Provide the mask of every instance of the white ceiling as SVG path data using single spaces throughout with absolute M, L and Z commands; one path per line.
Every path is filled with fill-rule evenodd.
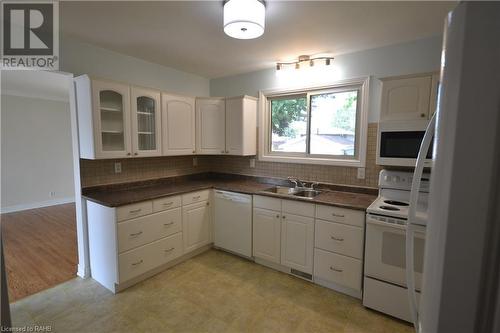
M 61 73 L 44 71 L 24 70 L 6 70 L 1 72 L 1 93 L 3 94 L 29 97 L 63 101 L 69 102 L 69 90 L 71 77 Z
M 236 40 L 225 35 L 222 26 L 222 1 L 112 2 L 70 2 L 61 2 L 61 30 L 67 36 L 121 53 L 210 78 L 220 77 L 272 67 L 276 61 L 290 60 L 302 54 L 330 53 L 336 55 L 378 47 L 437 35 L 442 33 L 446 13 L 454 7 L 457 2 L 364 2 L 302 1 L 267 1 L 266 28 L 263 36 L 254 40 Z

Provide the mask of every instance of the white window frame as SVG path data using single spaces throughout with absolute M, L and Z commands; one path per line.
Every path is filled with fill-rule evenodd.
M 282 89 L 264 90 L 259 92 L 259 144 L 258 159 L 262 161 L 326 165 L 350 167 L 365 167 L 366 161 L 368 121 L 369 89 L 369 77 L 338 81 L 327 85 L 287 89 Z M 270 99 L 282 96 L 295 95 L 307 95 L 308 109 L 310 106 L 310 93 L 314 94 L 323 92 L 325 93 L 331 90 L 353 90 L 356 89 L 360 91 L 357 102 L 357 107 L 359 111 L 356 127 L 360 129 L 356 131 L 355 151 L 359 153 L 353 158 L 339 158 L 339 156 L 317 155 L 310 155 L 306 156 L 302 153 L 271 152 L 270 147 L 271 130 L 270 115 Z

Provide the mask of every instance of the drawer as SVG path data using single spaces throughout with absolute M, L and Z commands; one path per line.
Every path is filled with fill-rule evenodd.
M 315 249 L 314 262 L 314 276 L 321 279 L 347 287 L 356 290 L 361 290 L 362 268 L 362 262 L 359 260 L 325 251 L 320 249 Z
M 118 249 L 120 253 L 170 235 L 182 231 L 182 216 L 181 207 L 157 213 L 122 222 L 117 225 Z
M 358 227 L 320 220 L 316 218 L 315 231 L 315 247 L 360 259 L 362 259 L 364 234 L 362 228 Z
M 267 197 L 265 196 L 260 196 L 254 195 L 253 199 L 253 203 L 254 207 L 277 211 L 281 211 L 281 199 Z
M 283 213 L 289 213 L 291 214 L 305 216 L 310 217 L 314 217 L 315 207 L 315 205 L 311 203 L 306 203 L 298 201 L 290 200 L 282 200 L 282 209 Z
M 183 252 L 182 243 L 182 233 L 178 233 L 173 235 L 137 248 L 119 255 L 118 257 L 119 269 L 119 283 L 121 283 L 131 279 L 159 266 L 177 258 L 181 256 Z
M 145 201 L 138 203 L 129 205 L 116 208 L 116 218 L 118 222 L 150 214 L 152 213 L 152 201 Z
M 169 209 L 176 208 L 181 206 L 181 196 L 170 196 L 172 197 L 167 197 L 153 200 L 153 212 L 157 212 Z
M 186 194 L 185 193 L 182 197 L 182 204 L 185 205 L 209 200 L 209 198 L 210 190 L 202 190 L 204 191 L 199 191 Z
M 316 205 L 316 218 L 346 224 L 363 227 L 365 222 L 365 213 L 364 211 L 348 209 L 334 206 Z

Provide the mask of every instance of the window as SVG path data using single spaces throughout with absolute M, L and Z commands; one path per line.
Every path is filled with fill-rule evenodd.
M 274 161 L 355 166 L 364 166 L 366 143 L 366 106 L 363 102 L 368 79 L 361 81 L 335 85 L 315 89 L 274 92 L 261 92 L 262 113 L 261 117 L 263 130 L 260 139 L 262 143 L 259 152 L 259 159 Z

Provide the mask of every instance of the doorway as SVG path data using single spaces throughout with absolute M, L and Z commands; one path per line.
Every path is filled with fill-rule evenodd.
M 80 207 L 79 168 L 77 156 L 78 152 L 75 129 L 74 99 L 72 76 L 64 73 L 37 71 L 3 71 L 1 91 L 1 213 L 0 220 L 9 298 L 10 303 L 49 288 L 76 277 L 79 265 L 77 212 Z

